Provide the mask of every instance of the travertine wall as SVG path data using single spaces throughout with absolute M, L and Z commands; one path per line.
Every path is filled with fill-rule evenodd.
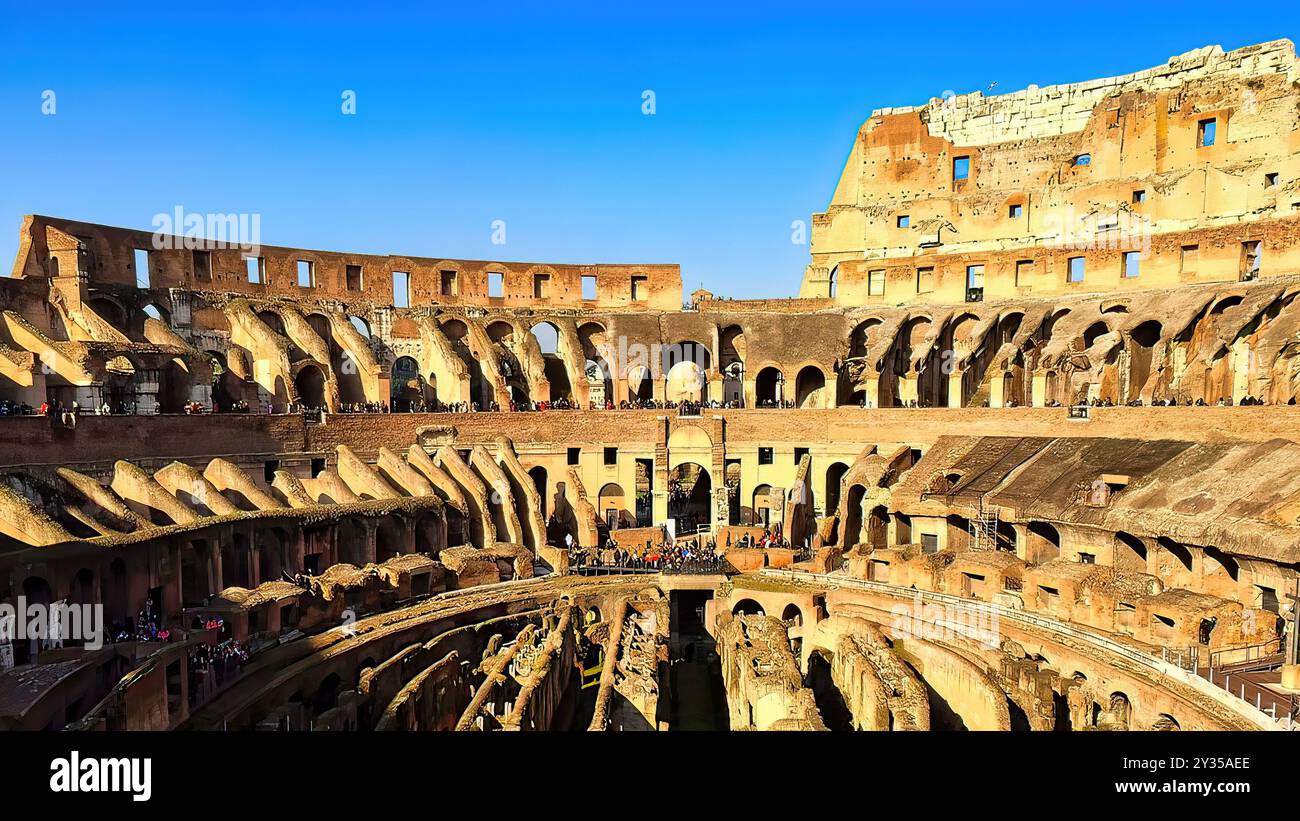
M 860 130 L 828 209 L 813 216 L 812 257 L 799 296 L 834 297 L 841 304 L 959 303 L 968 300 L 968 267 L 982 265 L 982 300 L 1000 300 L 1035 295 L 1130 290 L 1187 283 L 1237 280 L 1246 268 L 1244 243 L 1261 242 L 1258 277 L 1284 276 L 1300 270 L 1300 156 L 1294 142 L 1300 69 L 1292 43 L 1281 40 L 1227 52 L 1211 46 L 1171 58 L 1167 65 L 1128 75 L 986 97 L 980 92 L 934 99 L 925 106 L 876 110 Z M 1071 256 L 1086 260 L 1080 282 L 1067 276 Z M 1125 271 L 1124 252 L 1141 253 L 1137 270 Z M 1202 125 L 1213 121 L 1213 145 L 1202 145 Z M 969 162 L 969 175 L 962 180 L 953 167 L 960 157 Z

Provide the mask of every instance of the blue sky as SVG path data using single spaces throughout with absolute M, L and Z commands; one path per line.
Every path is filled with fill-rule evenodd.
M 313 3 L 237 12 L 239 4 L 149 5 L 141 13 L 106 9 L 102 3 L 24 3 L 0 12 L 0 262 L 6 273 L 14 257 L 21 214 L 34 212 L 146 229 L 159 212 L 258 213 L 266 244 L 378 253 L 551 262 L 677 262 L 688 291 L 702 283 L 721 295 L 752 298 L 795 295 L 809 249 L 791 243 L 791 223 L 826 207 L 858 126 L 872 109 L 996 86 L 996 92 L 1139 70 L 1201 45 L 1239 46 L 1300 34 L 1295 3 L 1200 3 L 1111 5 L 852 3 L 638 4 L 627 6 L 498 2 L 474 4 Z M 344 89 L 357 92 L 356 116 L 339 111 Z M 492 221 L 505 220 L 507 244 L 492 245 Z M 42 91 L 56 92 L 56 115 L 41 114 Z M 642 115 L 642 91 L 655 91 L 656 114 Z

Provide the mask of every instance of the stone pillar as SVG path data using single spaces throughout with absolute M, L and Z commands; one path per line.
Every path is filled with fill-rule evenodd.
M 914 371 L 910 371 L 899 378 L 898 389 L 898 398 L 904 406 L 908 405 L 914 400 L 918 400 L 918 374 Z
M 707 392 L 705 399 L 712 401 L 720 402 L 724 401 L 724 382 L 721 374 L 713 374 L 708 376 L 707 385 Z
M 1031 405 L 1034 407 L 1045 407 L 1049 401 L 1046 395 L 1047 385 L 1047 376 L 1046 372 L 1035 372 L 1032 377 L 1031 388 Z
M 254 588 L 266 581 L 272 581 L 272 579 L 263 579 L 260 577 L 261 565 L 261 557 L 263 549 L 260 545 L 250 543 L 250 547 L 248 553 L 250 588 Z
M 964 369 L 958 368 L 948 375 L 948 388 L 947 407 L 952 408 L 961 408 L 963 404 L 962 400 L 964 376 Z
M 1005 372 L 999 372 L 992 375 L 989 381 L 989 406 L 992 408 L 998 408 L 1005 407 L 1007 399 L 1004 394 L 1004 382 Z
M 876 408 L 880 407 L 880 373 L 872 371 L 867 377 L 863 388 L 866 406 Z
M 1031 558 L 1027 555 L 1029 536 L 1028 525 L 1017 523 L 1011 523 L 1015 533 L 1016 547 L 1016 554 L 1022 561 L 1031 562 Z
M 667 417 L 658 417 L 659 423 L 659 434 L 660 440 L 656 443 L 654 459 L 652 489 L 652 523 L 658 523 L 666 521 L 669 517 L 668 492 L 668 481 L 669 477 L 667 441 Z

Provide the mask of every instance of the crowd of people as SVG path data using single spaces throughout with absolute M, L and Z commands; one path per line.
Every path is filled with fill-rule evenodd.
M 478 402 L 445 403 L 420 399 L 401 402 L 373 402 L 341 403 L 339 412 L 345 414 L 432 413 L 454 413 L 500 412 L 504 408 L 495 401 L 483 405 Z M 588 403 L 588 410 L 645 410 L 676 411 L 679 416 L 698 416 L 705 409 L 738 409 L 744 407 L 742 402 L 639 399 Z M 12 400 L 0 400 L 0 416 L 46 416 L 61 420 L 65 426 L 72 427 L 84 410 L 75 400 L 69 408 L 60 401 L 42 403 L 39 407 Z M 1212 404 L 1202 399 L 1155 399 L 1148 404 L 1153 407 L 1194 406 L 1198 407 L 1259 406 L 1273 404 L 1262 398 L 1248 395 L 1236 401 L 1231 397 L 1222 397 Z M 208 413 L 250 413 L 254 408 L 245 399 L 222 403 L 214 400 L 210 409 L 198 400 L 183 404 L 181 411 L 188 416 Z M 512 412 L 537 412 L 580 409 L 579 404 L 565 398 L 538 402 L 511 400 L 505 410 Z M 261 414 L 295 413 L 322 416 L 327 408 L 298 402 L 278 406 L 263 399 L 259 404 Z M 92 410 L 95 415 L 141 415 L 138 402 L 118 401 L 114 407 L 107 401 Z M 894 408 L 933 408 L 930 399 L 895 400 Z M 797 404 L 787 400 L 759 400 L 757 408 L 793 409 Z M 1090 407 L 1118 407 L 1110 398 L 1093 398 L 1076 405 Z M 1002 406 L 1009 408 L 1024 407 L 1024 403 L 1009 398 Z M 1128 407 L 1141 407 L 1147 404 L 1140 398 L 1123 403 Z M 1051 399 L 1042 406 L 1049 408 L 1061 408 L 1062 402 Z M 163 414 L 162 404 L 154 404 L 154 414 Z M 864 409 L 872 406 L 864 399 L 857 405 Z M 1298 402 L 1292 396 L 1285 404 L 1293 406 Z M 990 407 L 988 400 L 983 400 L 980 407 Z
M 154 610 L 152 599 L 147 599 L 134 620 L 113 623 L 109 632 L 111 640 L 115 642 L 169 642 L 172 637 L 171 632 L 160 624 L 159 614 Z
M 702 537 L 686 539 L 673 539 L 665 536 L 657 540 L 647 540 L 643 545 L 629 546 L 621 545 L 611 538 L 607 538 L 602 548 L 581 548 L 570 543 L 568 554 L 571 569 L 578 573 L 600 570 L 622 570 L 647 572 L 712 574 L 723 572 L 724 563 L 716 551 L 716 542 L 711 538 L 704 542 Z
M 199 643 L 187 652 L 188 659 L 189 693 L 191 706 L 200 702 L 226 682 L 238 676 L 249 655 L 245 646 L 239 642 L 232 639 L 214 644 Z
M 760 535 L 756 536 L 746 531 L 733 545 L 729 532 L 727 537 L 725 547 L 742 549 L 753 548 L 761 549 L 774 548 L 790 548 L 790 543 L 779 530 L 775 531 L 766 527 Z

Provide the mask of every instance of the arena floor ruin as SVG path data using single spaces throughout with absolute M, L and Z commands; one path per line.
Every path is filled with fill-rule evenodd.
M 1132 76 L 875 111 L 860 129 L 829 209 L 813 216 L 811 257 L 797 299 L 732 301 L 702 290 L 684 297 L 678 266 L 549 264 L 372 255 L 232 243 L 211 235 L 171 236 L 32 214 L 23 221 L 13 275 L 0 283 L 0 601 L 13 606 L 0 653 L 0 728 L 111 730 L 1270 730 L 1290 728 L 1298 709 L 1294 619 L 1300 569 L 1300 64 L 1288 40 L 1231 51 L 1204 47 Z M 44 635 L 29 635 L 26 614 L 66 609 Z M 98 612 L 105 641 L 77 632 Z

